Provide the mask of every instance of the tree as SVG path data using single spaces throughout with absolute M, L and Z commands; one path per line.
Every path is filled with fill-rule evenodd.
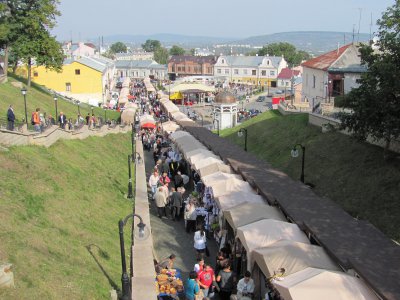
M 154 52 L 154 59 L 157 63 L 162 64 L 167 64 L 168 58 L 169 58 L 169 54 L 167 49 L 163 47 L 158 47 Z
M 55 17 L 61 15 L 55 6 L 60 2 L 57 0 L 37 0 L 33 1 L 19 0 L 7 0 L 2 2 L 5 6 L 4 10 L 8 12 L 7 17 L 9 31 L 6 37 L 2 41 L 2 47 L 6 49 L 10 48 L 14 57 L 27 65 L 28 71 L 28 87 L 31 83 L 31 66 L 34 60 L 37 65 L 42 65 L 49 69 L 61 70 L 63 59 L 63 55 L 61 46 L 54 37 L 50 35 L 49 30 L 55 26 Z M 8 65 L 8 58 L 6 58 L 7 62 Z
M 363 45 L 359 47 L 362 65 L 366 65 L 369 70 L 361 76 L 359 87 L 353 89 L 344 99 L 344 105 L 348 108 L 352 110 L 352 113 L 341 114 L 342 127 L 351 131 L 355 137 L 361 140 L 372 138 L 376 140 L 382 140 L 385 142 L 384 153 L 384 159 L 390 158 L 389 151 L 390 144 L 393 139 L 397 139 L 400 135 L 400 70 L 398 67 L 400 64 L 400 41 L 398 37 L 400 33 L 400 22 L 398 17 L 400 13 L 400 0 L 396 0 L 396 3 L 392 7 L 388 8 L 377 23 L 379 26 L 378 34 L 377 51 L 370 45 Z
M 170 55 L 184 55 L 185 53 L 185 49 L 182 48 L 176 45 L 173 45 L 169 52 Z
M 303 60 L 307 60 L 311 57 L 310 56 L 307 52 L 303 51 L 297 51 L 295 47 L 291 44 L 286 42 L 282 42 L 278 43 L 274 43 L 267 45 L 263 46 L 263 48 L 258 51 L 258 55 L 263 56 L 267 55 L 272 56 L 281 56 L 283 55 L 285 59 L 289 64 L 290 65 L 296 65 L 300 64 Z
M 124 43 L 120 42 L 116 42 L 110 46 L 110 52 L 111 54 L 120 53 L 126 53 L 127 51 L 127 47 Z
M 155 52 L 155 50 L 161 47 L 161 45 L 160 41 L 156 40 L 154 40 L 148 39 L 143 45 L 142 43 L 142 47 L 145 52 Z

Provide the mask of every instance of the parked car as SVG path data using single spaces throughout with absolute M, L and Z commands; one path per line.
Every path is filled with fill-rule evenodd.
M 256 101 L 257 102 L 261 102 L 265 101 L 266 97 L 264 96 L 259 96 Z

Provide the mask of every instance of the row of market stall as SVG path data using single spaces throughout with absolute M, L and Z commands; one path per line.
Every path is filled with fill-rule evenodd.
M 170 137 L 176 148 L 182 156 L 200 176 L 201 180 L 205 187 L 204 200 L 204 205 L 215 206 L 209 213 L 212 217 L 210 222 L 218 226 L 208 226 L 219 233 L 214 235 L 221 247 L 229 244 L 233 251 L 234 265 L 237 272 L 242 275 L 246 270 L 251 271 L 256 285 L 255 299 L 264 299 L 265 294 L 269 292 L 273 299 L 295 300 L 300 299 L 378 299 L 375 293 L 359 278 L 344 272 L 330 257 L 322 247 L 312 244 L 306 234 L 295 224 L 289 222 L 279 208 L 270 205 L 240 176 L 234 173 L 228 165 L 195 138 L 187 132 L 178 130 L 171 133 Z M 172 118 L 178 111 L 175 105 L 164 100 L 163 107 Z

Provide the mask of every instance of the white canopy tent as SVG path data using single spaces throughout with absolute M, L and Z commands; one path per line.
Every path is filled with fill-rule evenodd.
M 180 128 L 180 126 L 174 122 L 172 121 L 168 121 L 161 124 L 161 125 L 164 132 L 168 132 L 169 133 L 174 132 Z
M 183 153 L 185 153 L 191 151 L 195 149 L 201 148 L 206 149 L 204 145 L 202 144 L 192 136 L 190 135 L 186 135 L 188 136 L 183 136 L 174 140 L 179 150 Z
M 215 198 L 217 198 L 227 194 L 230 194 L 234 192 L 241 192 L 249 194 L 253 194 L 256 195 L 252 187 L 246 182 L 240 179 L 236 178 L 229 178 L 226 180 L 219 180 L 209 184 L 213 189 L 213 193 Z M 217 174 L 218 173 L 216 173 L 206 176 L 206 177 Z M 241 202 L 245 201 L 243 198 Z M 239 204 L 240 203 L 236 203 L 235 205 Z M 217 201 L 220 200 L 221 199 L 217 199 Z
M 312 268 L 307 268 L 303 270 L 283 278 L 283 280 L 279 281 L 274 279 L 273 283 L 283 299 L 288 300 L 301 300 L 305 299 L 310 300 L 366 300 L 377 300 L 378 298 L 368 286 L 360 279 L 342 272 L 327 271 L 327 270 Z
M 264 199 L 259 195 L 255 194 L 253 190 L 248 191 L 243 191 L 237 190 L 231 191 L 227 193 L 216 198 L 216 201 L 218 206 L 222 212 L 228 210 L 229 210 L 239 205 L 247 205 L 260 204 L 264 205 L 265 203 Z
M 235 206 L 223 212 L 225 220 L 228 222 L 233 229 L 236 234 L 236 228 L 264 219 L 272 219 L 282 221 L 286 221 L 286 220 L 282 213 L 275 207 L 270 206 L 265 203 L 252 203 L 246 202 Z
M 257 248 L 267 247 L 282 239 L 294 241 L 309 244 L 309 241 L 305 234 L 299 228 L 296 224 L 270 219 L 264 219 L 259 221 L 237 228 L 236 238 L 239 239 L 246 250 L 247 254 L 247 264 L 248 270 L 251 270 L 253 265 L 253 259 L 252 255 L 254 250 Z
M 280 240 L 269 246 L 264 248 L 258 248 L 253 251 L 253 259 L 265 276 L 268 278 L 274 275 L 274 272 L 281 268 L 285 268 L 285 276 L 287 276 L 310 267 L 336 271 L 340 271 L 340 269 L 327 254 L 323 248 L 319 246 L 287 240 Z
M 195 150 L 185 153 L 185 158 L 192 164 L 197 160 L 202 159 L 207 157 L 211 157 L 218 158 L 213 152 L 206 149 L 195 149 Z
M 243 181 L 241 176 L 236 174 L 232 174 L 226 173 L 218 172 L 207 176 L 204 176 L 202 179 L 203 183 L 207 186 L 211 186 L 213 187 L 217 185 L 220 181 L 223 182 L 225 182 L 231 179 L 237 179 L 241 181 Z
M 135 120 L 135 115 L 137 108 L 133 107 L 127 107 L 121 114 L 121 120 L 122 124 L 133 124 Z
M 172 114 L 176 112 L 179 112 L 179 108 L 169 100 L 163 100 L 162 98 L 161 103 L 167 112 L 167 113 Z
M 181 131 L 176 131 L 170 135 L 170 139 L 175 142 L 178 138 L 185 136 L 191 136 L 190 133 L 189 133 L 185 131 L 179 130 Z
M 171 93 L 189 91 L 193 91 L 210 92 L 214 92 L 215 90 L 214 86 L 210 86 L 198 83 L 180 83 L 176 85 L 171 87 L 170 90 Z
M 216 163 L 212 163 L 198 169 L 198 172 L 201 177 L 207 176 L 218 172 L 228 173 L 232 173 L 230 166 L 228 165 L 215 162 Z
M 218 158 L 214 155 L 207 157 L 202 156 L 205 154 L 200 154 L 195 156 L 197 156 L 197 159 L 195 159 L 192 165 L 193 165 L 196 170 L 200 170 L 199 169 L 207 166 L 213 164 L 220 164 L 224 165 L 223 161 Z M 230 173 L 229 171 L 228 173 Z

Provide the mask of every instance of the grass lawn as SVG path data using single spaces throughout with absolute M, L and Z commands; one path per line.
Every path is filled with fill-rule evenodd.
M 329 198 L 338 203 L 349 213 L 356 218 L 368 220 L 391 238 L 400 241 L 400 161 L 384 162 L 383 157 L 383 149 L 366 143 L 360 143 L 350 137 L 337 132 L 321 133 L 321 129 L 308 124 L 308 114 L 283 116 L 278 112 L 269 111 L 249 120 L 238 127 L 221 131 L 221 136 L 227 138 L 240 145 L 244 145 L 244 137 L 238 138 L 237 131 L 242 127 L 248 128 L 248 150 L 275 167 L 283 171 L 293 178 L 299 179 L 301 171 L 301 150 L 298 158 L 292 158 L 290 152 L 294 144 L 301 143 L 306 147 L 305 170 L 305 182 L 309 182 L 315 185 L 314 191 L 320 196 Z
M 48 149 L 35 146 L 13 147 L 7 152 L 0 152 L 0 242 L 0 262 L 13 262 L 16 289 L 0 289 L 0 299 L 107 299 L 114 284 L 120 286 L 121 269 L 118 228 L 118 220 L 132 212 L 132 202 L 126 199 L 128 177 L 127 156 L 130 151 L 130 134 L 111 134 L 102 138 L 90 137 L 84 140 L 59 141 Z M 129 226 L 126 226 L 127 261 L 129 262 Z
M 25 116 L 24 103 L 24 99 L 20 89 L 12 85 L 11 82 L 17 82 L 12 77 L 8 77 L 8 82 L 4 84 L 0 84 L 0 116 L 4 118 L 6 117 L 8 107 L 11 103 L 14 107 L 14 111 L 17 120 L 21 121 Z M 55 105 L 53 95 L 44 92 L 34 86 L 26 89 L 28 90 L 26 96 L 28 121 L 30 122 L 31 114 L 38 106 L 43 114 L 45 111 L 47 115 L 55 116 Z M 58 115 L 62 111 L 68 118 L 77 119 L 78 111 L 78 106 L 68 101 L 62 99 L 58 99 L 57 106 Z M 84 118 L 89 113 L 91 113 L 91 108 L 88 104 L 80 103 L 80 110 L 81 114 Z M 117 120 L 120 115 L 117 111 L 107 110 L 107 119 L 113 119 Z M 96 116 L 104 118 L 105 113 L 103 109 L 95 107 L 93 112 Z

